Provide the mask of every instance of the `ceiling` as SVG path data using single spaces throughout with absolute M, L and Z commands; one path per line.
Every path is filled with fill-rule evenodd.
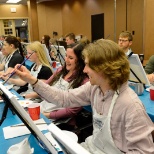
M 22 4 L 27 5 L 27 0 L 22 0 L 19 2 L 15 4 Z M 7 0 L 0 0 L 0 4 L 9 4 L 11 3 L 6 3 Z M 52 0 L 35 0 L 39 3 L 45 1 L 54 1 Z

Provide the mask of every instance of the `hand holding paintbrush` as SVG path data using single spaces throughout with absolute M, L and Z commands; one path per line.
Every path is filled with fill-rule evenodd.
M 7 79 L 3 82 L 3 86 L 6 82 L 7 84 L 7 82 L 16 72 L 16 70 L 20 68 L 30 57 L 35 51 L 34 51 L 25 59 L 24 60 L 21 64 L 15 65 L 18 67 L 14 67 L 16 68 L 12 71 L 12 73 L 6 75 L 9 75 Z

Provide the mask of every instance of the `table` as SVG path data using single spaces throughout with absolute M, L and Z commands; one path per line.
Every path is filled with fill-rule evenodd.
M 6 119 L 5 119 L 0 127 L 0 154 L 6 154 L 8 149 L 9 149 L 9 147 L 20 142 L 26 138 L 28 138 L 28 140 L 32 148 L 34 148 L 34 154 L 47 154 L 47 152 L 39 146 L 38 142 L 35 137 L 31 134 L 18 137 L 10 139 L 5 140 L 3 133 L 3 127 L 4 127 L 20 123 L 22 123 L 22 122 L 18 116 L 17 115 L 13 115 L 11 111 L 12 110 L 8 110 L 7 116 Z M 4 105 L 4 103 L 0 103 L 0 114 L 1 116 L 3 111 Z M 46 118 L 46 117 L 41 114 L 41 117 L 39 118 L 43 118 L 46 122 L 46 123 L 50 123 L 50 120 Z M 18 99 L 23 99 L 23 97 L 19 95 L 16 91 L 12 90 L 10 91 L 15 94 L 20 98 Z M 45 131 L 41 131 L 44 133 L 48 132 L 47 131 L 47 130 Z
M 144 90 L 144 93 L 140 96 L 139 97 L 145 107 L 147 113 L 153 122 L 154 122 L 154 100 L 153 102 L 150 98 L 150 93 L 148 91 Z

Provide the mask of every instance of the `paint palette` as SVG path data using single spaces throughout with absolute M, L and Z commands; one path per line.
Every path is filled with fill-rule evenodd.
M 33 101 L 28 99 L 24 99 L 26 100 L 18 100 L 19 104 L 23 107 L 26 108 L 24 107 L 28 107 L 28 105 L 33 103 Z

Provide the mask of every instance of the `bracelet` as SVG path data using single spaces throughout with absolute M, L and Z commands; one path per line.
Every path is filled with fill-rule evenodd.
M 38 81 L 38 78 L 33 84 L 30 85 L 34 86 Z

